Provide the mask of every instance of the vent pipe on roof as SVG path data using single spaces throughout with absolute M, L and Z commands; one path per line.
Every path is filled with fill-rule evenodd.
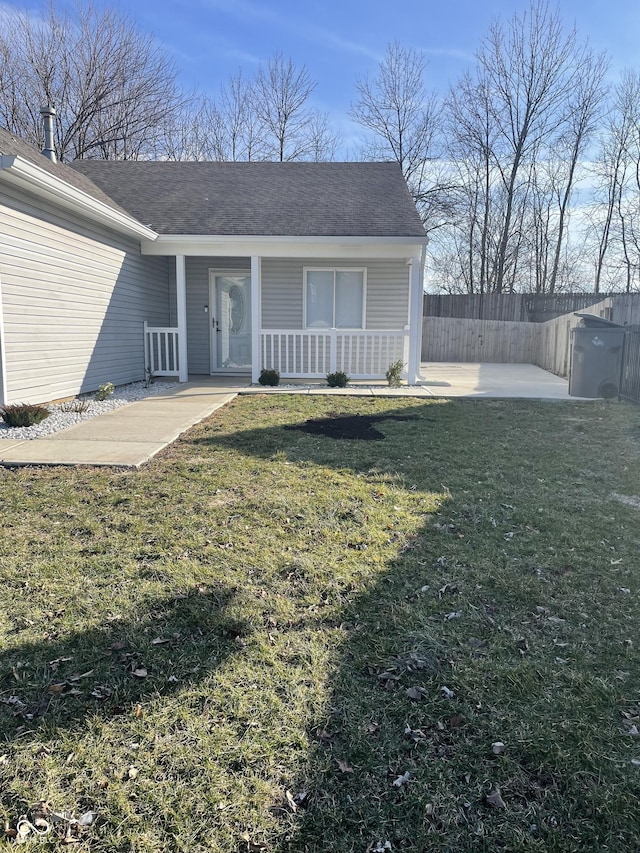
M 44 130 L 45 142 L 42 154 L 54 163 L 57 161 L 54 145 L 54 119 L 56 115 L 55 107 L 50 106 L 45 106 L 40 109 L 40 113 L 42 117 Z

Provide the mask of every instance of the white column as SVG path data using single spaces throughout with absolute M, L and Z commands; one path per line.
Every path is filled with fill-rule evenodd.
M 184 255 L 176 255 L 176 297 L 178 338 L 179 382 L 188 382 L 187 341 L 186 298 L 186 267 Z
M 423 315 L 423 263 L 420 255 L 416 255 L 411 258 L 410 265 L 409 319 L 409 351 L 407 371 L 407 380 L 409 385 L 415 385 L 421 377 L 420 369 L 421 359 Z
M 252 368 L 252 383 L 256 383 L 259 377 L 261 368 L 261 313 L 262 309 L 261 300 L 261 256 L 251 256 L 251 318 L 252 340 L 251 350 Z

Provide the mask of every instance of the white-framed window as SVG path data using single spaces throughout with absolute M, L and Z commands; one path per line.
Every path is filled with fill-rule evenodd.
M 363 329 L 365 324 L 366 278 L 366 269 L 312 268 L 304 268 L 304 302 L 305 328 Z

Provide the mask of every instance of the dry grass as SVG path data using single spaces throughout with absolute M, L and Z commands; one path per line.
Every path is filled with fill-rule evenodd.
M 368 850 L 509 851 L 635 850 L 640 846 L 639 796 L 640 669 L 635 648 L 638 605 L 638 509 L 615 498 L 638 493 L 638 410 L 615 404 L 458 403 L 267 396 L 240 399 L 189 433 L 143 470 L 125 473 L 91 469 L 2 471 L 0 671 L 0 815 L 11 829 L 43 799 L 57 812 L 98 814 L 91 826 L 74 829 L 79 849 L 98 851 L 364 851 Z M 385 441 L 346 441 L 285 429 L 308 418 L 360 414 L 413 415 L 415 419 L 377 422 Z M 22 849 L 57 848 L 58 831 Z

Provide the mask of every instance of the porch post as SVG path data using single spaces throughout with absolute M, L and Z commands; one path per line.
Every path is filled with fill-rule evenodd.
M 409 385 L 416 385 L 421 376 L 420 370 L 422 339 L 423 311 L 423 263 L 420 255 L 414 255 L 410 261 L 409 317 L 409 350 L 407 370 L 407 380 Z
M 184 255 L 176 255 L 176 298 L 178 338 L 179 382 L 188 382 L 187 341 L 186 302 L 186 267 Z
M 252 333 L 251 338 L 252 342 L 251 349 L 252 368 L 251 371 L 252 383 L 257 383 L 260 373 L 262 360 L 261 347 L 261 313 L 262 309 L 261 300 L 261 256 L 251 256 L 251 327 Z

